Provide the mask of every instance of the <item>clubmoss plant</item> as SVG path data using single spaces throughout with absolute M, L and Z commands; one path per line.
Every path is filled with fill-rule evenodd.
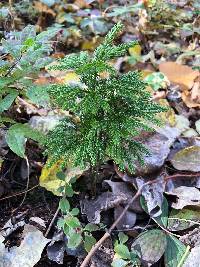
M 133 171 L 135 160 L 142 160 L 144 152 L 147 153 L 147 149 L 140 143 L 135 141 L 133 137 L 140 134 L 141 130 L 151 130 L 150 123 L 159 123 L 155 115 L 164 109 L 151 100 L 151 94 L 145 89 L 146 85 L 142 80 L 138 71 L 121 74 L 111 65 L 110 60 L 123 56 L 127 53 L 128 48 L 132 47 L 138 43 L 135 41 L 118 45 L 114 44 L 114 40 L 122 30 L 123 26 L 119 21 L 110 31 L 106 36 L 104 42 L 98 47 L 91 56 L 86 52 L 81 52 L 78 54 L 71 54 L 60 60 L 58 65 L 51 67 L 55 70 L 72 70 L 80 77 L 80 84 L 54 84 L 50 86 L 49 93 L 52 103 L 55 107 L 63 110 L 67 110 L 79 117 L 78 122 L 68 118 L 64 119 L 54 130 L 49 133 L 46 143 L 50 164 L 60 160 L 67 166 L 69 160 L 73 162 L 74 166 L 95 166 L 100 164 L 107 159 L 113 159 L 116 164 L 122 169 L 126 166 Z

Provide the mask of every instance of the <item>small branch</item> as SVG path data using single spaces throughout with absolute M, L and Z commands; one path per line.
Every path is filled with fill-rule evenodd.
M 14 197 L 19 195 L 26 194 L 26 193 L 31 191 L 40 185 L 38 184 L 29 189 L 18 193 L 14 194 L 10 196 L 6 196 L 6 197 L 0 199 L 0 201 L 1 201 Z
M 58 215 L 60 209 L 59 206 L 58 207 L 54 215 L 54 216 L 51 221 L 46 232 L 44 236 L 47 237 L 52 227 L 52 226 L 56 219 Z

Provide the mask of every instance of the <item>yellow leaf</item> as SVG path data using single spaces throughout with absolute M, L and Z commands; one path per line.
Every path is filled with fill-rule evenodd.
M 173 127 L 175 125 L 176 121 L 175 113 L 173 109 L 170 106 L 167 100 L 165 99 L 161 99 L 159 100 L 159 104 L 160 104 L 165 107 L 169 108 L 169 110 L 165 112 L 163 112 L 159 114 L 159 119 L 160 117 L 162 121 L 169 123 L 169 125 Z
M 79 83 L 80 81 L 79 77 L 75 72 L 71 71 L 72 72 L 67 72 L 67 73 L 64 77 L 64 82 L 67 83 Z
M 60 171 L 60 167 L 61 161 L 59 161 L 50 167 L 46 167 L 48 166 L 46 165 L 43 167 L 41 175 L 39 179 L 40 186 L 44 187 L 49 191 L 56 195 L 60 195 L 59 191 L 58 193 L 58 188 L 64 184 L 64 181 L 61 180 L 57 178 L 56 174 Z
M 129 48 L 129 54 L 132 56 L 136 57 L 140 57 L 141 55 L 141 51 L 142 49 L 140 45 L 139 44 L 137 45 L 132 46 L 134 47 Z
M 71 178 L 77 176 L 75 177 L 80 177 L 82 174 L 84 170 L 82 170 L 78 167 L 76 167 L 70 168 L 69 166 L 65 172 L 66 177 L 64 182 L 57 177 L 57 173 L 62 170 L 61 169 L 60 167 L 62 162 L 61 160 L 57 162 L 50 167 L 46 166 L 48 165 L 48 163 L 43 167 L 41 175 L 39 179 L 40 186 L 44 187 L 45 188 L 49 191 L 50 191 L 55 195 L 59 196 L 63 195 L 57 190 L 62 186 L 63 186 L 70 181 Z

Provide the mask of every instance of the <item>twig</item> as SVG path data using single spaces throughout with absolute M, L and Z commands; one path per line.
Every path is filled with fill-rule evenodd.
M 29 189 L 18 193 L 14 194 L 10 196 L 6 196 L 6 197 L 0 199 L 0 201 L 2 201 L 13 197 L 27 193 L 31 191 L 40 185 L 38 184 Z
M 58 207 L 54 215 L 54 216 L 51 221 L 46 232 L 44 236 L 45 236 L 46 238 L 49 233 L 53 224 L 57 217 L 60 209 L 59 206 Z
M 122 219 L 126 212 L 129 208 L 132 203 L 141 195 L 142 191 L 145 186 L 150 185 L 159 181 L 156 179 L 155 179 L 143 184 L 138 190 L 136 194 L 134 196 L 126 206 L 123 211 L 117 219 L 111 226 L 108 230 L 102 237 L 92 248 L 85 258 L 80 267 L 86 267 L 89 262 L 91 258 L 102 244 L 108 237 L 110 237 L 112 231 L 120 221 Z M 171 179 L 174 179 L 182 177 L 191 178 L 197 177 L 200 176 L 200 173 L 196 173 L 194 174 L 179 174 L 168 176 L 164 178 L 164 182 L 166 182 Z M 170 231 L 169 234 L 171 234 Z M 166 232 L 166 229 L 165 230 Z

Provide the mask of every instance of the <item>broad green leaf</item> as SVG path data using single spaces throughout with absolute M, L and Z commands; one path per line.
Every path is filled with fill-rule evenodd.
M 93 236 L 86 233 L 85 232 L 84 243 L 84 247 L 87 252 L 89 252 L 94 245 L 96 244 L 96 240 Z
M 126 235 L 122 232 L 121 231 L 118 235 L 118 236 L 120 243 L 124 244 L 125 243 L 128 241 L 128 236 Z
M 26 139 L 29 138 L 39 142 L 43 142 L 43 135 L 39 132 L 31 128 L 26 124 L 24 124 L 16 123 L 10 127 L 7 133 L 6 138 L 7 143 L 11 150 L 19 156 L 23 158 L 25 158 L 25 147 Z
M 88 223 L 85 227 L 84 230 L 89 232 L 96 231 L 100 228 L 96 225 L 92 223 Z
M 82 241 L 82 238 L 81 233 L 73 233 L 69 236 L 68 240 L 67 247 L 73 249 L 79 246 Z
M 184 230 L 196 224 L 194 223 L 196 222 L 200 222 L 200 211 L 199 207 L 191 207 L 189 208 L 183 208 L 182 210 L 172 209 L 168 219 L 168 229 L 172 231 L 177 231 Z
M 143 233 L 139 235 L 133 243 L 131 248 L 134 253 L 136 253 L 141 260 L 150 264 L 156 263 L 162 256 L 164 253 L 167 245 L 167 241 L 166 234 L 161 230 L 156 229 L 154 230 L 150 230 Z
M 70 205 L 68 200 L 63 198 L 63 199 L 60 200 L 59 205 L 60 208 L 63 213 L 65 213 L 69 212 L 70 208 Z
M 76 216 L 79 214 L 79 209 L 77 208 L 73 208 L 70 212 L 71 215 Z
M 64 172 L 60 171 L 57 173 L 56 172 L 56 177 L 60 180 L 65 181 L 66 176 Z
M 65 224 L 65 220 L 63 218 L 59 218 L 57 222 L 57 225 L 59 229 L 62 229 L 63 228 Z
M 66 184 L 65 189 L 65 195 L 68 197 L 72 197 L 74 194 L 74 192 L 71 185 L 70 184 Z
M 80 222 L 78 218 L 74 217 L 68 217 L 65 221 L 68 226 L 74 228 L 80 227 Z
M 0 113 L 6 110 L 8 110 L 16 98 L 18 94 L 18 92 L 14 90 L 13 90 L 2 99 L 0 101 Z
M 178 264 L 181 262 L 184 255 L 186 251 L 186 246 L 175 237 L 173 236 L 169 236 L 168 234 L 167 239 L 167 247 L 164 255 L 165 261 L 165 266 L 168 267 L 182 267 Z
M 130 259 L 130 254 L 129 250 L 127 246 L 123 244 L 118 244 L 114 246 L 114 250 L 119 257 L 123 259 Z

